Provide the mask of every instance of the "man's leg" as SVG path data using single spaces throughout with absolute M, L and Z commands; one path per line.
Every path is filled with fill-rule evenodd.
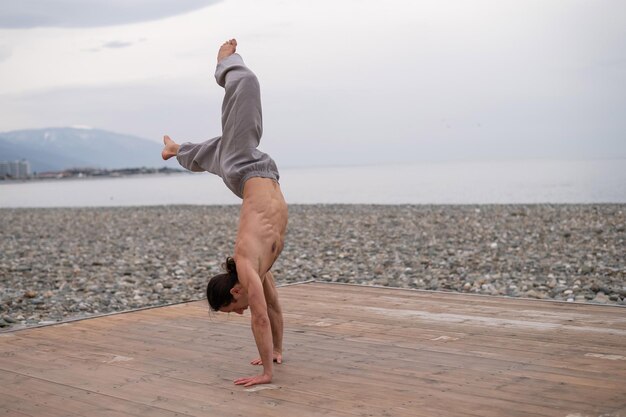
M 259 82 L 253 72 L 245 66 L 241 57 L 235 53 L 236 47 L 236 41 L 232 40 L 223 44 L 218 53 L 218 63 L 215 74 L 216 79 L 219 85 L 225 88 L 225 94 L 222 106 L 222 126 L 223 132 L 221 137 L 214 138 L 202 143 L 185 143 L 178 145 L 167 136 L 164 137 L 165 148 L 162 153 L 163 160 L 176 156 L 180 165 L 189 170 L 197 172 L 208 171 L 223 178 L 243 160 L 249 160 L 251 149 L 255 149 L 259 144 L 262 133 L 262 117 Z M 270 158 L 259 152 L 256 158 Z
M 219 161 L 218 156 L 220 144 L 220 137 L 213 138 L 201 143 L 192 143 L 188 142 L 180 145 L 173 141 L 169 136 L 164 135 L 164 148 L 162 152 L 162 159 L 167 160 L 176 156 L 180 165 L 191 171 L 198 172 L 202 172 L 206 171 L 221 176 L 221 171 L 219 168 Z
M 178 161 L 181 166 L 191 171 L 198 172 L 206 171 L 222 177 L 222 172 L 220 168 L 219 157 L 221 137 L 216 137 L 201 143 L 194 143 L 188 142 L 181 144 L 176 155 Z
M 225 94 L 222 106 L 222 136 L 220 149 L 222 170 L 227 172 L 233 164 L 240 162 L 242 157 L 249 159 L 250 150 L 258 147 L 262 134 L 262 113 L 259 84 L 256 76 L 250 69 L 246 67 L 241 57 L 235 53 L 236 47 L 236 41 L 232 40 L 223 44 L 218 55 L 218 62 L 215 74 L 216 80 L 219 85 L 225 88 Z

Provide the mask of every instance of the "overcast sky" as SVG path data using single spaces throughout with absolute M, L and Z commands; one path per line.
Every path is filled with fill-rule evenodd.
M 179 141 L 204 139 L 219 135 L 222 92 L 213 79 L 216 51 L 223 41 L 234 36 L 239 42 L 239 52 L 261 81 L 265 126 L 261 148 L 271 154 L 281 166 L 411 162 L 428 160 L 552 158 L 556 159 L 626 157 L 626 0 L 239 0 L 40 0 L 20 1 L 0 0 L 0 131 L 57 126 L 85 125 L 160 141 L 166 132 Z

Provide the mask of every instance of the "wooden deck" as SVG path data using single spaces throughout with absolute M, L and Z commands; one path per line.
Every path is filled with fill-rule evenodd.
M 625 308 L 418 291 L 311 283 L 279 288 L 285 314 L 285 364 L 276 367 L 274 384 L 248 389 L 233 385 L 232 379 L 254 373 L 259 369 L 247 364 L 256 354 L 247 316 L 209 314 L 205 302 L 194 302 L 0 334 L 0 416 L 377 416 L 467 416 L 626 417 L 626 312 Z

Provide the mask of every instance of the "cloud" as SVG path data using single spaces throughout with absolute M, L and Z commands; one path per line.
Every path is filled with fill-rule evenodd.
M 263 77 L 263 98 L 264 136 L 260 146 L 283 166 L 340 165 L 402 163 L 421 161 L 525 159 L 541 158 L 562 159 L 626 158 L 626 143 L 623 139 L 626 123 L 619 112 L 626 104 L 620 91 L 590 96 L 578 96 L 579 103 L 573 106 L 555 99 L 517 98 L 507 105 L 503 100 L 491 105 L 473 100 L 476 108 L 466 115 L 445 116 L 435 99 L 442 91 L 421 89 L 423 104 L 406 100 L 397 92 L 393 94 L 394 100 L 389 100 L 385 89 L 350 93 L 347 89 L 340 93 L 317 84 L 284 89 Z M 223 92 L 211 77 L 201 74 L 191 78 L 159 79 L 128 83 L 70 87 L 19 94 L 0 94 L 0 131 L 53 126 L 87 125 L 159 141 L 165 133 L 180 141 L 198 141 L 219 135 L 221 130 L 220 119 Z M 445 104 L 451 103 L 456 93 L 443 99 Z
M 134 44 L 132 43 L 134 42 L 114 41 L 110 41 L 102 45 L 103 48 L 109 48 L 116 49 L 128 47 Z
M 104 42 L 100 46 L 82 50 L 89 52 L 99 52 L 105 49 L 120 49 L 130 47 L 137 43 L 144 42 L 147 40 L 144 37 L 136 41 L 125 41 L 115 40 Z
M 217 3 L 222 0 L 129 0 L 31 0 L 29 1 L 0 1 L 0 28 L 16 29 L 21 28 L 50 27 L 63 27 L 68 28 L 110 26 L 148 21 L 161 19 L 207 7 Z
M 211 77 L 201 75 L 191 79 L 149 80 L 139 83 L 106 84 L 92 87 L 78 86 L 42 90 L 16 94 L 0 94 L 0 132 L 35 127 L 85 125 L 122 132 L 145 138 L 161 141 L 164 133 L 186 140 L 199 140 L 218 135 L 221 130 L 220 120 L 222 91 Z

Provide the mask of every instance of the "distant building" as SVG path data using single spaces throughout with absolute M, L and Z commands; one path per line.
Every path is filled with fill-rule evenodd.
M 21 160 L 17 161 L 4 161 L 0 162 L 0 177 L 21 178 L 26 178 L 30 176 L 31 172 L 30 163 L 26 160 Z

